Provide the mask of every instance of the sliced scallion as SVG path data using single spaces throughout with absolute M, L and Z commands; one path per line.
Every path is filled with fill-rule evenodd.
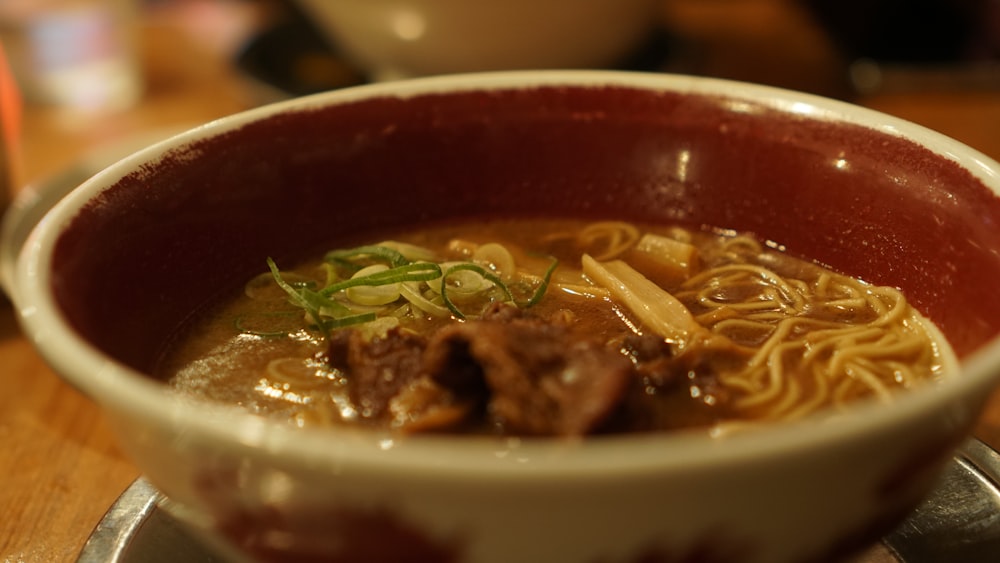
M 453 302 L 449 294 L 453 290 L 447 286 L 447 277 L 455 273 L 465 271 L 471 271 L 477 273 L 487 280 L 494 283 L 504 294 L 508 301 L 515 302 L 514 297 L 505 283 L 499 277 L 480 265 L 469 262 L 461 262 L 453 265 L 443 272 L 441 278 L 441 289 L 440 294 L 445 305 L 452 313 L 455 317 L 461 320 L 465 320 L 466 316 L 462 312 Z
M 537 304 L 543 297 L 551 281 L 553 274 L 559 263 L 557 259 L 552 258 L 551 262 L 543 276 L 542 280 L 538 287 L 532 296 L 522 307 L 528 308 Z
M 344 265 L 357 266 L 349 259 L 368 256 L 372 257 L 382 262 L 386 262 L 392 267 L 396 267 L 405 265 L 411 262 L 402 253 L 395 249 L 379 245 L 366 245 L 349 249 L 337 250 L 328 252 L 325 256 L 325 261 Z
M 373 321 L 377 318 L 377 314 L 373 312 L 369 312 L 338 318 L 323 318 L 319 326 L 326 331 L 342 328 L 353 325 L 367 323 Z
M 452 315 L 449 309 L 430 300 L 421 293 L 418 282 L 403 282 L 400 287 L 400 292 L 403 297 L 415 307 L 431 316 L 441 318 Z
M 375 286 L 410 281 L 427 281 L 441 276 L 441 268 L 437 264 L 426 262 L 416 262 L 407 264 L 381 271 L 377 271 L 368 275 L 356 277 L 329 285 L 318 292 L 327 296 L 351 287 L 362 286 Z
M 376 306 L 386 305 L 397 301 L 400 297 L 400 282 L 395 282 L 386 284 L 370 285 L 366 284 L 347 288 L 345 292 L 348 299 L 361 305 Z M 386 271 L 389 267 L 383 264 L 373 264 L 358 271 L 352 278 L 364 278 L 368 276 Z
M 411 261 L 401 250 L 415 257 L 415 249 L 430 255 L 430 251 L 419 247 L 390 242 L 327 252 L 324 259 L 328 284 L 319 289 L 312 284 L 291 283 L 283 277 L 273 259 L 268 258 L 267 263 L 275 282 L 288 296 L 290 302 L 305 311 L 307 321 L 316 326 L 328 337 L 330 330 L 371 321 L 402 309 L 390 307 L 402 298 L 413 307 L 435 317 L 453 316 L 461 321 L 467 318 L 455 302 L 470 302 L 479 294 L 485 299 L 500 298 L 519 307 L 530 307 L 542 300 L 558 263 L 554 258 L 528 301 L 519 302 L 510 288 L 493 269 L 473 262 L 449 262 Z M 354 274 L 346 280 L 337 275 L 337 268 L 348 269 Z M 347 299 L 334 299 L 339 292 Z M 452 286 L 448 286 L 449 277 L 454 278 Z M 503 269 L 512 270 L 513 266 L 508 264 Z M 512 274 L 501 270 L 503 276 Z M 373 311 L 365 307 L 379 307 Z

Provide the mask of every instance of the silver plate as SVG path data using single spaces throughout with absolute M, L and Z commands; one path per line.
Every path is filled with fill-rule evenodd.
M 866 552 L 853 559 L 851 563 L 897 562 L 902 563 L 983 563 L 1000 561 L 1000 455 L 980 441 L 971 439 L 959 449 L 952 463 L 947 466 L 939 486 L 896 530 Z M 95 529 L 79 555 L 77 563 L 144 563 L 214 562 L 222 561 L 158 506 L 163 497 L 141 477 L 122 494 Z

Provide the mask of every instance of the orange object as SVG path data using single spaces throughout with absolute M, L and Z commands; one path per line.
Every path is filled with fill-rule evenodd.
M 0 201 L 7 201 L 10 195 L 8 182 L 13 182 L 17 178 L 16 169 L 19 162 L 18 150 L 21 127 L 21 98 L 5 55 L 2 44 L 0 44 L 0 184 L 3 188 L 4 193 L 0 195 Z

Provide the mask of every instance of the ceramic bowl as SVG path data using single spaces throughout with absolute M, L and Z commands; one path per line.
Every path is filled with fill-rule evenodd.
M 281 561 L 585 562 L 696 561 L 784 562 L 833 560 L 880 538 L 928 492 L 954 447 L 967 435 L 1000 372 L 1000 165 L 965 145 L 913 124 L 837 101 L 755 85 L 679 76 L 587 71 L 469 74 L 363 86 L 267 106 L 206 124 L 126 157 L 71 192 L 34 229 L 17 261 L 15 294 L 25 332 L 56 371 L 104 407 L 127 453 L 168 499 L 167 508 L 231 557 Z M 797 254 L 875 283 L 896 286 L 944 333 L 961 361 L 959 376 L 900 396 L 892 406 L 863 403 L 836 419 L 810 419 L 719 436 L 700 432 L 595 437 L 579 440 L 444 436 L 400 437 L 354 429 L 302 431 L 245 412 L 177 396 L 145 373 L 174 328 L 220 289 L 235 286 L 259 271 L 265 256 L 286 257 L 343 234 L 370 227 L 413 224 L 472 213 L 533 213 L 705 224 L 752 232 Z
M 659 3 L 653 0 L 551 0 L 544 2 L 529 0 L 501 0 L 469 2 L 461 0 L 295 0 L 324 35 L 353 62 L 376 80 L 476 71 L 553 68 L 608 68 L 620 63 L 649 39 L 659 19 Z

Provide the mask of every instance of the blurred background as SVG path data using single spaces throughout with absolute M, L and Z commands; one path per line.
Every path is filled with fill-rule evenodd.
M 25 128 L 50 131 L 71 140 L 82 135 L 89 145 L 116 137 L 118 127 L 130 125 L 129 112 L 140 114 L 145 127 L 210 118 L 281 98 L 387 78 L 467 70 L 569 66 L 664 71 L 738 79 L 850 99 L 905 90 L 969 89 L 1000 93 L 1000 0 L 625 0 L 466 2 L 451 0 L 15 0 L 0 0 L 0 36 L 25 104 Z M 29 133 L 22 151 L 30 158 L 49 141 Z M 21 183 L 42 172 L 29 163 Z M 188 98 L 199 85 L 211 100 Z M 487 23 L 477 29 L 476 16 Z
M 366 82 L 416 75 L 503 68 L 576 67 L 663 71 L 722 77 L 786 87 L 854 101 L 901 92 L 964 90 L 1000 94 L 1000 0 L 570 0 L 482 2 L 451 0 L 27 0 L 0 0 L 0 37 L 24 102 L 24 118 L 19 185 L 76 157 L 72 147 L 90 147 L 138 130 L 198 122 L 278 99 Z M 55 138 L 68 146 L 60 157 Z

